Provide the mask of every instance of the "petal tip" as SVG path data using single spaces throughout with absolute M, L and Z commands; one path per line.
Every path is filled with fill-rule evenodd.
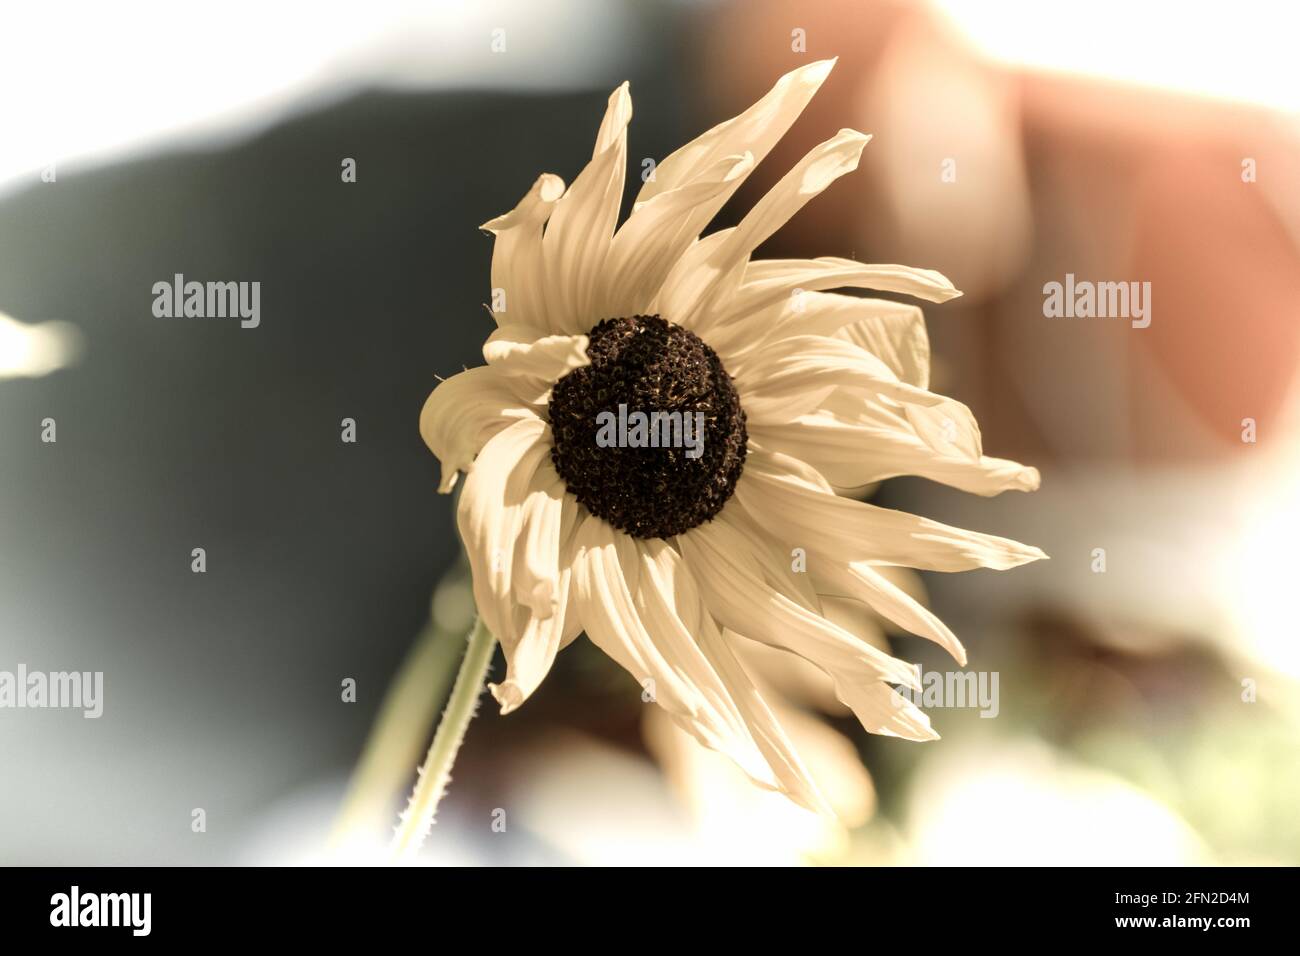
M 538 194 L 542 201 L 549 203 L 555 202 L 563 195 L 565 188 L 564 180 L 557 175 L 550 173 L 543 173 L 537 180 L 535 184 Z
M 448 468 L 444 467 L 437 490 L 439 494 L 449 494 L 454 488 L 459 476 L 459 471 L 454 468 Z
M 824 81 L 838 62 L 838 56 L 816 61 L 802 68 L 800 72 L 806 77 L 819 84 Z
M 524 701 L 524 696 L 517 683 L 512 680 L 507 680 L 500 684 L 489 684 L 488 688 L 500 705 L 500 714 L 504 716 L 514 712 Z

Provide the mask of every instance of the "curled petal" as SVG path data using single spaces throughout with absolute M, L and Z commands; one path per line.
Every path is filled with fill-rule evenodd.
M 493 634 L 504 644 L 519 641 L 530 611 L 516 600 L 513 585 L 514 554 L 527 503 L 537 484 L 535 480 L 539 466 L 549 452 L 548 427 L 538 419 L 524 419 L 511 424 L 487 442 L 469 470 L 458 507 L 458 527 L 470 562 L 476 606 Z
M 505 295 L 499 305 L 494 305 L 493 314 L 498 321 L 525 322 L 548 328 L 542 246 L 543 227 L 556 203 L 564 192 L 564 182 L 553 174 L 543 174 L 535 182 L 529 192 L 512 211 L 483 224 L 480 228 L 495 234 L 491 272 L 492 287 Z
M 525 501 L 513 557 L 511 586 L 517 605 L 527 608 L 526 619 L 515 640 L 512 633 L 501 641 L 507 667 L 506 679 L 499 684 L 488 684 L 504 715 L 518 708 L 539 687 L 564 643 L 566 625 L 572 604 L 572 550 L 574 533 L 580 519 L 578 502 L 564 491 L 563 485 L 550 463 L 543 458 L 538 467 L 532 489 Z
M 490 367 L 481 367 L 462 372 L 440 383 L 425 402 L 420 415 L 420 433 L 427 445 L 439 460 L 441 468 L 440 493 L 452 491 L 459 472 L 468 470 L 475 457 L 490 439 L 513 422 L 525 420 L 541 421 L 535 413 L 522 403 L 506 377 Z
M 571 370 L 589 363 L 587 353 L 588 337 L 583 335 L 547 334 L 540 328 L 512 323 L 496 329 L 486 341 L 483 348 L 484 358 L 490 365 L 509 378 L 516 393 L 530 401 L 538 401 L 557 381 Z

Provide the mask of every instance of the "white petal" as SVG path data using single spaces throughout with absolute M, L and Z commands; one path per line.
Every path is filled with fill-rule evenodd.
M 730 522 L 731 529 L 744 541 L 745 548 L 761 566 L 764 579 L 774 590 L 807 610 L 819 615 L 825 613 L 820 599 L 808 574 L 794 571 L 791 551 L 765 532 L 762 522 L 748 521 Z
M 908 513 L 878 507 L 837 496 L 821 475 L 804 462 L 757 447 L 753 442 L 735 493 L 748 513 L 762 515 L 768 531 L 790 546 L 822 547 L 831 560 L 893 564 L 935 571 L 962 571 L 982 567 L 1002 570 L 1047 557 L 1040 549 L 1004 538 L 963 530 Z
M 500 714 L 507 715 L 518 709 L 534 692 L 548 673 L 561 646 L 562 616 L 543 617 L 528 615 L 517 635 L 501 642 L 507 665 L 507 676 L 503 681 L 486 685 L 500 706 Z M 561 607 L 571 600 L 571 571 L 567 568 L 561 572 Z
M 865 824 L 874 814 L 876 806 L 876 793 L 870 773 L 864 765 L 854 742 L 821 717 L 797 708 L 777 704 L 776 716 L 787 731 L 791 742 L 805 762 L 809 772 L 819 785 L 836 818 L 851 829 Z M 843 708 L 827 684 L 827 693 L 837 711 Z M 732 642 L 761 646 L 733 634 Z
M 664 656 L 642 624 L 632 594 L 637 581 L 627 582 L 624 576 L 624 565 L 636 572 L 635 545 L 631 538 L 615 530 L 601 519 L 589 516 L 580 524 L 575 545 L 576 594 L 583 624 L 589 638 L 644 686 L 653 681 L 657 702 L 677 716 L 694 719 L 704 704 L 700 696 Z
M 581 333 L 587 331 L 600 317 L 591 313 L 609 250 L 620 207 L 626 166 L 626 128 L 633 112 L 628 87 L 625 82 L 610 96 L 592 159 L 557 203 L 546 230 L 543 243 L 546 264 L 549 326 L 555 332 Z
M 511 587 L 517 602 L 528 607 L 527 619 L 516 640 L 510 635 L 501 641 L 507 666 L 506 680 L 488 686 L 500 705 L 502 715 L 517 709 L 543 681 L 564 641 L 566 620 L 575 601 L 572 596 L 572 550 L 580 508 L 574 497 L 568 495 L 550 463 L 544 459 L 539 464 L 533 487 L 525 502 L 513 558 Z
M 420 415 L 420 432 L 427 445 L 440 461 L 441 471 L 440 492 L 449 492 L 454 486 L 458 472 L 467 470 L 484 444 L 505 427 L 518 420 L 528 419 L 540 422 L 534 411 L 523 404 L 505 376 L 488 366 L 462 372 L 440 383 L 425 402 Z
M 492 312 L 499 323 L 507 321 L 530 323 L 544 328 L 548 327 L 546 308 L 542 245 L 543 227 L 555 204 L 564 193 L 564 182 L 553 174 L 544 174 L 536 180 L 529 192 L 511 212 L 485 223 L 480 228 L 495 233 L 491 273 L 493 289 L 504 291 L 504 310 Z
M 857 302 L 869 302 L 868 314 L 849 324 L 842 325 L 834 334 L 855 344 L 879 358 L 892 369 L 900 380 L 921 389 L 928 389 L 930 376 L 930 348 L 922 311 L 918 306 L 881 300 L 858 299 Z M 830 293 L 812 293 L 816 298 L 851 298 Z
M 541 328 L 511 323 L 502 326 L 492 333 L 483 346 L 483 356 L 490 365 L 509 377 L 515 392 L 530 401 L 539 402 L 554 384 L 570 370 L 589 364 L 587 352 L 588 336 L 582 335 L 547 334 Z
M 879 571 L 864 562 L 843 563 L 834 559 L 822 561 L 820 551 L 813 551 L 809 557 L 809 572 L 824 594 L 835 594 L 851 597 L 865 604 L 882 617 L 907 631 L 934 641 L 950 653 L 960 665 L 966 666 L 966 653 L 960 642 L 948 627 L 934 614 L 883 576 Z
M 865 682 L 848 679 L 836 679 L 836 691 L 841 700 L 853 710 L 855 716 L 866 730 L 871 733 L 919 741 L 938 740 L 940 735 L 932 728 L 929 718 L 910 701 L 900 695 L 889 685 L 877 682 Z

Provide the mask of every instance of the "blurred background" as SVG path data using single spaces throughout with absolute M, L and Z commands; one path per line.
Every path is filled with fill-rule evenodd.
M 937 389 L 973 407 L 989 454 L 1039 466 L 1042 490 L 985 500 L 910 478 L 885 483 L 875 501 L 1039 545 L 1053 560 L 1010 571 L 907 578 L 967 645 L 971 669 L 999 674 L 998 716 L 952 707 L 929 712 L 944 740 L 924 745 L 864 735 L 815 678 L 772 661 L 752 660 L 844 820 L 832 826 L 761 792 L 657 718 L 633 680 L 583 640 L 565 652 L 537 696 L 507 719 L 486 706 L 472 726 L 425 857 L 429 863 L 1300 864 L 1300 631 L 1290 601 L 1300 523 L 1300 443 L 1294 385 L 1300 361 L 1300 68 L 1291 49 L 1299 15 L 1282 5 L 1164 3 L 579 0 L 371 3 L 10 6 L 0 18 L 0 440 L 0 669 L 104 671 L 104 712 L 0 709 L 0 864 L 269 863 L 359 861 L 392 827 L 447 690 L 438 677 L 460 648 L 473 612 L 450 513 L 415 422 L 436 377 L 481 363 L 491 242 L 476 225 L 510 208 L 542 170 L 571 180 L 587 159 L 608 91 L 631 80 L 630 175 L 758 99 L 782 73 L 815 58 L 840 57 L 821 94 L 719 218 L 729 225 L 805 151 L 847 125 L 875 135 L 862 162 L 758 251 L 764 257 L 843 256 L 939 269 L 967 294 L 927 313 Z M 261 324 L 153 318 L 153 284 L 174 276 L 261 282 Z M 1151 282 L 1151 323 L 1044 317 L 1043 286 L 1065 278 Z M 924 640 L 882 633 L 901 657 L 951 669 Z M 356 420 L 356 443 L 340 441 L 341 419 Z M 384 741 L 358 763 L 376 726 Z

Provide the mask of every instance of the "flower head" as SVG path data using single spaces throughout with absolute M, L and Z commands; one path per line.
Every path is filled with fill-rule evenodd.
M 869 137 L 848 129 L 812 150 L 733 228 L 700 233 L 812 98 L 834 63 L 823 61 L 792 71 L 748 111 L 712 129 L 662 161 L 618 229 L 631 103 L 626 83 L 611 95 L 590 162 L 567 190 L 556 175 L 542 175 L 514 209 L 482 227 L 496 235 L 491 274 L 498 326 L 483 346 L 487 365 L 460 373 L 436 387 L 421 414 L 421 434 L 442 463 L 442 492 L 467 473 L 458 511 L 480 613 L 505 650 L 507 678 L 491 688 L 504 713 L 517 708 L 539 687 L 559 650 L 583 633 L 628 671 L 682 729 L 736 761 L 754 780 L 816 810 L 827 804 L 737 656 L 737 648 L 754 641 L 796 653 L 830 675 L 837 695 L 868 731 L 920 740 L 936 738 L 927 717 L 891 686 L 918 686 L 917 670 L 827 617 L 823 596 L 850 596 L 901 627 L 940 643 L 964 664 L 965 651 L 948 628 L 877 569 L 893 565 L 940 571 L 1011 567 L 1045 556 L 1036 548 L 859 502 L 842 494 L 892 476 L 914 473 L 979 495 L 1037 488 L 1036 470 L 982 454 L 978 427 L 966 406 L 928 390 L 928 343 L 918 307 L 824 291 L 868 288 L 941 303 L 960 294 L 936 271 L 839 259 L 752 260 L 751 253 L 804 204 L 855 166 Z

